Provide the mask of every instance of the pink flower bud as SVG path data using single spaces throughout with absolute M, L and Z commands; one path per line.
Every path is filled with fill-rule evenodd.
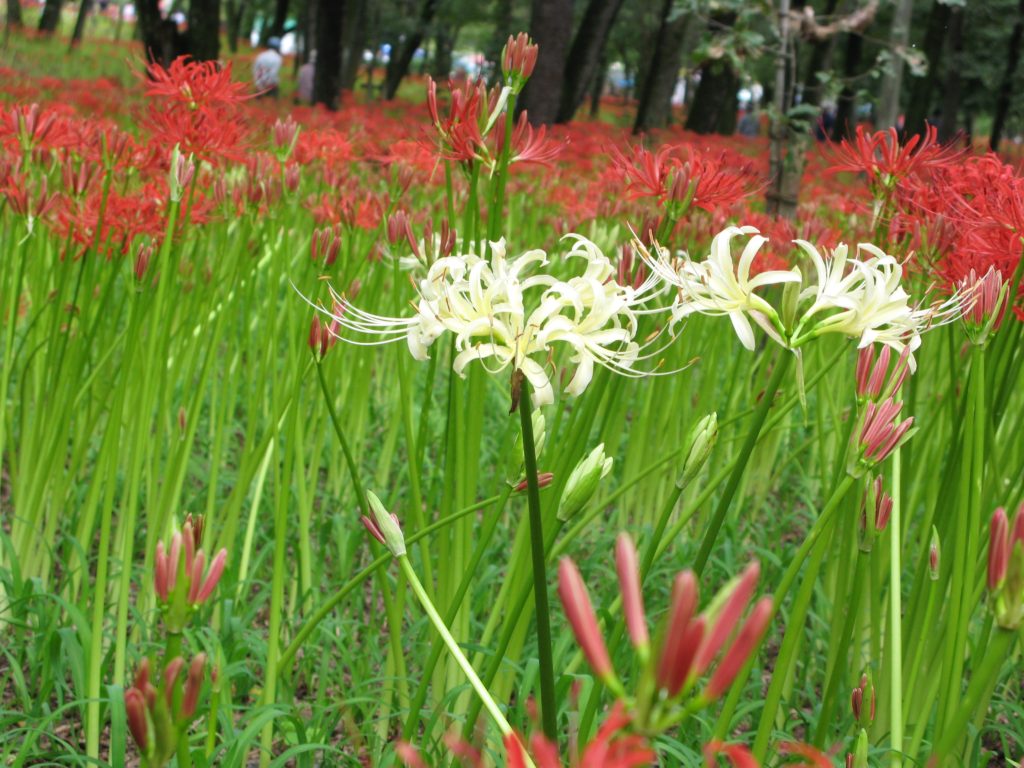
M 543 488 L 548 486 L 552 483 L 554 475 L 550 472 L 540 472 L 537 476 L 537 480 L 538 488 Z M 528 479 L 524 478 L 515 486 L 514 491 L 518 493 L 526 491 L 528 488 Z
M 190 720 L 194 715 L 203 682 L 203 676 L 206 660 L 206 653 L 199 653 L 194 658 L 190 666 L 185 684 L 181 707 L 180 716 L 186 720 Z
M 706 695 L 713 700 L 718 698 L 727 690 L 746 661 L 758 646 L 773 614 L 773 605 L 771 597 L 763 597 L 756 605 L 730 648 L 714 672 L 706 688 Z
M 688 570 L 677 575 L 672 590 L 672 603 L 655 678 L 660 686 L 672 697 L 682 690 L 688 678 L 705 631 L 705 621 L 703 617 L 692 621 L 698 598 L 696 579 L 692 571 Z
M 705 638 L 695 661 L 695 674 L 700 675 L 706 670 L 736 628 L 753 595 L 760 573 L 759 563 L 755 560 L 744 570 L 721 610 L 712 630 Z
M 164 670 L 162 683 L 167 706 L 171 708 L 173 704 L 173 697 L 174 687 L 177 677 L 184 665 L 184 661 L 182 657 L 178 656 L 167 664 Z
M 145 699 L 141 691 L 133 687 L 126 690 L 124 694 L 124 702 L 128 727 L 141 753 L 145 754 L 149 743 L 148 724 Z
M 211 562 L 205 578 L 195 597 L 193 604 L 197 605 L 205 603 L 212 594 L 223 574 L 226 564 L 227 552 L 226 548 L 221 548 L 214 557 Z
M 592 668 L 599 678 L 607 678 L 613 676 L 614 672 L 584 583 L 577 567 L 570 558 L 562 558 L 559 567 L 559 594 L 567 617 L 579 644 Z
M 990 538 L 988 556 L 988 571 L 987 586 L 990 591 L 997 589 L 1006 576 L 1008 566 L 1011 544 L 1009 533 L 1009 525 L 1004 508 L 1000 507 L 995 510 L 990 525 Z
M 616 562 L 626 624 L 633 645 L 638 648 L 647 647 L 649 640 L 648 631 L 640 582 L 639 567 L 636 548 L 628 534 L 620 533 L 616 541 Z

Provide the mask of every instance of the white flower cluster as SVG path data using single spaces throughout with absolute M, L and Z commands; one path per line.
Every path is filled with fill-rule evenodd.
M 508 259 L 504 239 L 491 243 L 488 257 L 470 253 L 438 257 L 420 273 L 414 316 L 388 317 L 367 313 L 332 291 L 334 325 L 349 331 L 378 337 L 362 345 L 405 340 L 415 359 L 426 360 L 430 346 L 447 332 L 453 335 L 455 372 L 463 377 L 470 362 L 479 361 L 491 372 L 521 370 L 531 386 L 535 405 L 552 403 L 555 345 L 568 347 L 574 371 L 564 391 L 573 396 L 582 393 L 592 380 L 595 363 L 627 376 L 646 376 L 652 372 L 634 369 L 636 362 L 656 356 L 664 347 L 650 351 L 659 334 L 642 344 L 635 340 L 640 315 L 670 311 L 673 327 L 691 314 L 728 315 L 742 344 L 751 351 L 756 346 L 752 321 L 783 347 L 797 352 L 804 343 L 824 334 L 835 333 L 857 339 L 860 348 L 878 342 L 911 355 L 921 345 L 921 333 L 929 327 L 961 316 L 964 297 L 955 295 L 943 305 L 914 306 L 902 283 L 903 269 L 896 259 L 872 245 L 859 244 L 855 260 L 841 244 L 825 257 L 808 241 L 794 241 L 813 263 L 813 277 L 806 284 L 799 268 L 751 274 L 754 260 L 766 240 L 754 227 L 728 227 L 713 238 L 709 256 L 703 261 L 672 257 L 665 248 L 655 245 L 653 254 L 636 238 L 632 244 L 651 272 L 637 287 L 617 283 L 615 266 L 593 242 L 577 234 L 564 237 L 573 243 L 567 256 L 582 261 L 582 272 L 566 279 L 564 265 L 552 265 L 545 251 L 535 249 Z M 757 291 L 774 284 L 784 284 L 780 311 Z M 677 289 L 671 306 L 655 306 L 653 301 L 670 286 Z M 732 241 L 739 236 L 750 236 L 737 263 L 732 258 Z
M 643 306 L 658 290 L 660 280 L 652 279 L 635 288 L 616 283 L 614 266 L 594 243 L 579 235 L 566 236 L 574 242 L 568 256 L 580 258 L 584 263 L 583 273 L 563 280 L 541 270 L 550 264 L 546 252 L 536 249 L 509 260 L 504 239 L 492 244 L 487 258 L 475 254 L 453 255 L 435 260 L 420 281 L 416 315 L 405 319 L 368 314 L 334 293 L 335 311 L 331 317 L 349 331 L 380 336 L 379 343 L 405 338 L 415 359 L 427 359 L 429 346 L 447 331 L 454 335 L 454 371 L 462 377 L 469 362 L 479 360 L 492 372 L 521 369 L 531 386 L 535 405 L 549 404 L 554 400 L 551 359 L 554 344 L 569 346 L 575 370 L 564 391 L 577 396 L 590 384 L 596 363 L 626 375 L 643 375 L 632 368 L 642 357 L 643 347 L 634 340 Z
M 728 227 L 713 238 L 709 258 L 700 262 L 672 258 L 666 249 L 656 247 L 654 256 L 638 242 L 633 243 L 654 273 L 679 290 L 672 306 L 673 318 L 677 321 L 693 313 L 728 315 L 743 346 L 754 349 L 753 320 L 781 345 L 794 351 L 813 338 L 833 332 L 857 339 L 860 348 L 878 342 L 901 352 L 908 347 L 911 353 L 920 346 L 920 334 L 933 325 L 959 316 L 960 297 L 955 297 L 943 304 L 924 307 L 914 306 L 902 284 L 903 269 L 896 259 L 870 244 L 860 244 L 856 253 L 868 255 L 862 259 L 848 259 L 848 247 L 842 243 L 824 258 L 812 244 L 802 240 L 794 241 L 813 263 L 816 278 L 804 287 L 800 270 L 768 271 L 750 277 L 753 260 L 766 240 L 752 227 Z M 795 297 L 789 312 L 781 312 L 755 292 L 766 285 L 792 283 Z M 730 242 L 739 235 L 753 235 L 744 248 L 737 265 L 733 260 Z

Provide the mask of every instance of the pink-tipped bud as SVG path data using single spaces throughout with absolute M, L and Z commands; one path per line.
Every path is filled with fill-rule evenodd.
M 502 63 L 503 74 L 507 77 L 516 76 L 522 83 L 531 76 L 536 64 L 539 49 L 536 44 L 532 44 L 529 37 L 526 33 L 520 32 L 516 37 L 509 36 L 503 52 Z
M 181 559 L 182 555 L 182 538 L 179 531 L 172 535 L 170 551 L 168 557 L 167 582 L 167 588 L 168 592 L 173 592 L 177 584 L 179 572 L 182 565 Z
M 160 600 L 166 602 L 168 598 L 170 590 L 169 583 L 169 574 L 170 568 L 169 559 L 165 551 L 163 541 L 157 542 L 154 564 L 154 590 Z
M 864 420 L 860 436 L 860 444 L 864 459 L 873 464 L 882 463 L 903 440 L 913 425 L 913 416 L 896 424 L 894 420 L 898 417 L 903 404 L 890 398 L 880 403 L 869 402 L 866 407 Z
M 205 603 L 212 594 L 223 574 L 226 564 L 227 552 L 226 548 L 222 548 L 217 553 L 211 562 L 205 578 L 202 583 L 192 603 L 198 605 Z
M 863 397 L 865 396 L 874 399 L 878 397 L 882 390 L 888 370 L 891 354 L 891 349 L 887 346 L 883 346 L 876 363 L 875 364 L 870 377 L 864 390 L 858 393 Z
M 706 636 L 695 661 L 695 674 L 700 675 L 708 668 L 728 639 L 735 631 L 741 617 L 752 599 L 760 573 L 760 567 L 758 561 L 753 561 L 743 572 L 732 589 L 714 624 L 713 628 Z
M 134 273 L 137 280 L 141 282 L 146 274 L 154 249 L 152 245 L 141 245 L 138 249 L 134 266 Z
M 189 576 L 189 588 L 187 596 L 187 603 L 194 605 L 197 603 L 198 594 L 202 581 L 202 577 L 206 562 L 206 554 L 201 550 L 194 557 L 191 568 L 187 568 L 186 572 Z
M 937 581 L 939 577 L 940 573 L 939 569 L 940 565 L 940 542 L 936 528 L 933 524 L 929 548 L 929 576 L 932 581 Z
M 875 690 L 868 676 L 864 674 L 860 679 L 860 683 L 851 693 L 851 708 L 855 721 L 863 727 L 870 725 L 875 718 L 876 704 L 876 697 Z M 868 704 L 867 710 L 863 707 L 866 700 Z
M 165 697 L 168 708 L 172 707 L 174 688 L 177 678 L 184 665 L 184 661 L 182 657 L 178 656 L 167 664 L 164 670 L 162 683 Z
M 717 699 L 728 689 L 744 664 L 759 645 L 773 613 L 773 603 L 771 597 L 765 597 L 759 600 L 731 646 L 715 670 L 705 690 L 706 696 L 712 700 Z
M 695 576 L 692 571 L 688 570 L 677 575 L 672 590 L 672 601 L 656 674 L 658 685 L 672 697 L 682 689 L 690 675 L 693 662 L 704 636 L 706 622 L 702 616 L 693 621 L 698 599 L 698 590 Z
M 1002 278 L 1002 273 L 991 265 L 982 277 L 972 268 L 967 276 L 959 282 L 959 289 L 964 298 L 962 318 L 969 329 L 975 336 L 980 329 L 986 330 L 980 341 L 990 332 L 999 328 L 1008 302 L 1004 301 L 1006 285 Z
M 550 472 L 540 472 L 537 476 L 537 480 L 538 488 L 543 488 L 549 486 L 553 481 L 554 475 Z M 519 493 L 526 491 L 529 486 L 528 479 L 526 478 L 518 482 L 514 488 L 514 492 Z
M 124 702 L 128 727 L 140 751 L 145 754 L 149 744 L 148 724 L 145 699 L 142 692 L 133 687 L 126 690 L 124 694 Z
M 592 668 L 599 678 L 606 679 L 614 675 L 613 668 L 584 583 L 579 571 L 574 562 L 569 558 L 562 558 L 559 567 L 559 595 L 568 619 L 578 643 Z
M 636 548 L 628 534 L 620 533 L 616 541 L 616 563 L 623 603 L 623 607 L 626 624 L 633 645 L 638 648 L 646 648 L 649 641 L 648 631 L 640 582 L 639 566 Z
M 200 653 L 192 660 L 185 683 L 181 707 L 180 716 L 186 720 L 191 720 L 195 712 L 203 682 L 203 676 L 206 660 L 206 653 Z
M 197 549 L 195 535 L 192 526 L 191 520 L 187 519 L 182 527 L 182 535 L 185 552 L 185 572 L 191 573 Z
M 288 116 L 284 122 L 279 118 L 275 123 L 272 130 L 273 134 L 273 140 L 276 148 L 290 154 L 298 135 L 299 127 L 292 117 Z
M 1011 547 L 1016 543 L 1024 544 L 1024 502 L 1022 502 L 1018 508 L 1014 518 L 1010 536 L 1011 542 Z
M 995 510 L 990 525 L 990 538 L 988 556 L 988 573 L 987 586 L 990 591 L 996 590 L 1006 577 L 1011 547 L 1011 541 L 1009 533 L 1009 522 L 1004 508 L 1000 507 Z
M 301 169 L 296 163 L 290 163 L 285 167 L 284 180 L 284 186 L 288 191 L 293 193 L 298 190 L 301 179 Z

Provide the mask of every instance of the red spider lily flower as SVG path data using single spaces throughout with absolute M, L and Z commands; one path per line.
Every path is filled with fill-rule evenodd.
M 759 768 L 759 764 L 747 747 L 739 744 L 727 744 L 720 741 L 711 741 L 703 749 L 705 760 L 710 768 L 717 768 L 718 763 L 716 758 L 720 755 L 724 755 L 733 768 Z
M 688 570 L 677 575 L 672 590 L 672 601 L 664 643 L 660 655 L 656 675 L 659 686 L 673 696 L 679 693 L 689 678 L 694 659 L 701 645 L 706 627 L 706 619 L 702 616 L 692 619 L 698 600 L 698 592 L 695 575 Z
M 624 710 L 621 703 L 616 703 L 593 740 L 582 748 L 576 755 L 570 757 L 569 768 L 636 768 L 653 765 L 658 755 L 648 744 L 643 736 L 626 732 L 633 719 Z M 558 755 L 556 747 L 539 734 L 535 734 L 530 741 L 533 763 L 538 768 L 563 768 L 563 764 Z M 527 763 L 521 740 L 512 732 L 504 738 L 509 768 L 527 768 Z
M 740 618 L 751 600 L 760 574 L 759 562 L 755 561 L 747 566 L 732 589 L 711 630 L 706 634 L 694 663 L 694 673 L 698 676 L 704 672 L 722 648 L 727 640 L 735 631 Z
M 522 87 L 532 74 L 535 67 L 539 51 L 539 46 L 533 43 L 526 33 L 521 32 L 513 38 L 510 34 L 502 53 L 502 73 L 514 90 Z
M 889 187 L 909 176 L 948 166 L 962 157 L 964 153 L 951 145 L 943 146 L 937 143 L 937 127 L 929 125 L 924 135 L 916 134 L 908 140 L 906 144 L 901 145 L 895 128 L 868 134 L 862 126 L 858 126 L 852 143 L 844 139 L 833 151 L 832 163 L 826 172 L 833 173 L 844 171 L 866 173 L 873 179 Z
M 861 538 L 861 548 L 865 551 L 870 551 L 872 541 L 868 535 L 884 531 L 888 524 L 891 515 L 893 504 L 893 498 L 883 490 L 883 476 L 878 474 L 867 489 L 862 500 L 859 527 Z M 868 512 L 872 514 L 871 525 L 869 529 Z
M 704 691 L 704 695 L 710 700 L 716 700 L 728 689 L 747 660 L 760 644 L 766 629 L 773 615 L 773 602 L 771 597 L 763 597 L 755 605 L 731 646 L 716 668 Z
M 25 105 L 16 105 L 5 111 L 0 108 L 0 145 L 5 145 L 9 149 L 17 149 L 27 153 L 37 150 L 55 150 L 75 146 L 77 138 L 73 129 L 73 123 L 64 115 L 53 108 L 45 108 L 36 103 Z
M 828 755 L 810 745 L 799 742 L 780 742 L 778 746 L 780 754 L 794 756 L 802 759 L 792 764 L 812 768 L 833 768 L 833 762 Z
M 528 122 L 527 114 L 524 110 L 520 115 L 512 135 L 512 148 L 509 163 L 530 163 L 551 166 L 564 149 L 566 142 L 560 144 L 546 139 L 546 127 L 542 126 L 535 131 L 534 127 Z M 504 135 L 500 130 L 497 134 L 497 152 L 501 151 L 504 141 Z
M 154 61 L 147 65 L 145 73 L 146 79 L 146 95 L 162 98 L 171 105 L 179 105 L 195 111 L 238 105 L 250 98 L 247 83 L 232 81 L 231 63 L 223 65 L 218 62 L 191 60 L 188 55 L 178 56 L 167 68 Z
M 631 148 L 631 157 L 627 157 L 621 150 L 613 146 L 608 151 L 613 167 L 627 183 L 626 189 L 631 199 L 646 197 L 653 197 L 664 200 L 668 193 L 666 183 L 672 170 L 671 155 L 673 148 L 668 145 L 662 146 L 657 152 L 653 153 L 638 145 Z
M 578 642 L 594 672 L 603 680 L 614 679 L 614 671 L 585 585 L 578 569 L 573 561 L 566 557 L 561 560 L 559 567 L 559 594 L 568 619 Z

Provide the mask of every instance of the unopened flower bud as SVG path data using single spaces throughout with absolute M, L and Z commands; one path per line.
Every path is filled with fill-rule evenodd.
M 639 566 L 636 548 L 628 534 L 620 533 L 616 541 L 616 564 L 622 598 L 623 610 L 628 632 L 633 645 L 644 655 L 646 655 L 649 639 L 640 580 Z
M 991 334 L 1000 327 L 1007 304 L 1006 299 L 1010 283 L 1003 281 L 1001 272 L 990 266 L 984 276 L 978 276 L 974 269 L 957 284 L 963 298 L 961 306 L 963 324 L 968 336 L 975 345 L 984 346 Z
M 569 558 L 562 558 L 559 567 L 559 595 L 568 619 L 578 643 L 596 675 L 604 681 L 614 677 L 614 671 L 583 580 L 574 562 Z
M 709 457 L 717 440 L 718 435 L 717 412 L 712 412 L 698 421 L 691 430 L 688 437 L 689 449 L 685 458 L 682 471 L 677 479 L 676 484 L 679 489 L 684 489 L 698 476 Z
M 502 54 L 502 70 L 504 77 L 515 93 L 519 92 L 532 74 L 536 64 L 539 49 L 537 45 L 532 43 L 526 33 L 521 32 L 515 37 L 509 37 Z
M 940 557 L 940 542 L 937 529 L 933 524 L 929 549 L 929 576 L 932 581 L 936 581 L 939 579 Z
M 366 491 L 367 500 L 369 504 L 372 518 L 364 516 L 362 520 L 367 529 L 396 557 L 400 557 L 406 554 L 405 540 L 396 516 L 387 512 L 379 498 L 371 491 Z
M 876 697 L 872 681 L 867 674 L 863 674 L 858 687 L 854 688 L 851 694 L 851 708 L 855 721 L 865 728 L 871 725 L 875 716 Z
M 595 494 L 600 480 L 610 472 L 614 459 L 605 455 L 603 443 L 596 448 L 574 468 L 567 482 L 558 507 L 557 516 L 560 521 L 567 522 L 580 512 Z
M 869 744 L 867 731 L 862 727 L 858 737 L 854 753 L 847 754 L 846 764 L 847 768 L 869 768 L 868 755 Z
M 171 155 L 170 170 L 168 178 L 169 184 L 169 197 L 171 201 L 180 202 L 183 196 L 184 190 L 192 181 L 195 171 L 195 166 L 191 155 L 186 157 L 181 153 L 179 145 L 175 145 Z
M 152 245 L 141 245 L 138 249 L 134 267 L 134 273 L 137 280 L 141 282 L 146 274 L 154 249 Z
M 548 486 L 552 483 L 554 476 L 552 472 L 539 472 L 537 475 L 537 482 L 538 488 L 543 488 Z M 519 493 L 526 491 L 529 486 L 528 479 L 526 477 L 514 486 L 514 492 Z
M 794 326 L 797 320 L 798 307 L 802 278 L 801 280 L 786 282 L 783 287 L 781 307 L 781 312 L 780 316 L 784 327 L 791 330 Z M 801 274 L 799 267 L 795 266 L 791 270 L 799 277 Z

